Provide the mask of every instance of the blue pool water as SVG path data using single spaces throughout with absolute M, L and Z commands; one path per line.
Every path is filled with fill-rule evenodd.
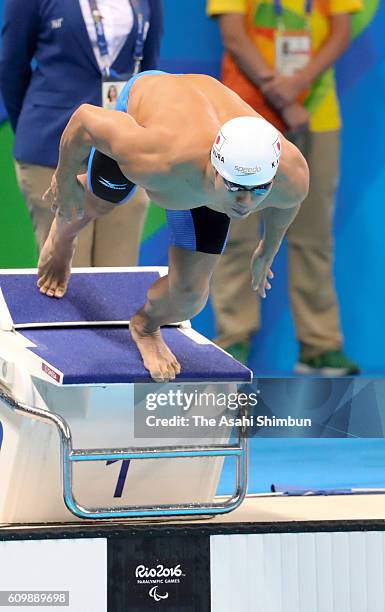
M 250 442 L 249 493 L 269 492 L 271 484 L 284 484 L 295 487 L 316 489 L 329 488 L 370 488 L 385 487 L 385 439 L 282 439 L 252 438 Z M 233 487 L 233 459 L 228 459 L 225 464 L 219 487 L 218 494 L 226 494 L 231 492 Z

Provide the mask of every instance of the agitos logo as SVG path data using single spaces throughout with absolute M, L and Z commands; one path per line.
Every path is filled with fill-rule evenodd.
M 148 596 L 157 602 L 168 599 L 169 597 L 169 589 L 173 594 L 173 586 L 180 584 L 185 576 L 180 564 L 173 566 L 166 566 L 162 564 L 158 564 L 152 567 L 148 567 L 142 564 L 135 567 L 135 576 L 137 585 L 147 585 L 148 591 Z
M 157 592 L 158 586 L 156 585 L 157 586 L 153 586 L 149 591 L 149 596 L 158 602 L 162 600 L 167 599 L 169 595 L 167 591 L 164 595 L 162 595 Z

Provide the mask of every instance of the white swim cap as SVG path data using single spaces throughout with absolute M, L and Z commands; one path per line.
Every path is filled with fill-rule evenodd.
M 268 122 L 263 118 L 252 116 L 242 116 L 230 120 L 223 125 L 217 135 L 211 151 L 211 161 L 214 167 L 221 176 L 231 182 L 246 186 L 255 186 L 269 183 L 274 177 L 278 168 L 281 151 L 281 144 L 278 131 Z

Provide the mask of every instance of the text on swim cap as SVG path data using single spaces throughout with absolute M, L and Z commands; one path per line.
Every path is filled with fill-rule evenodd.
M 217 152 L 215 148 L 213 148 L 213 153 L 214 157 L 220 161 L 220 162 L 224 163 L 225 159 L 224 158 L 221 154 Z
M 251 167 L 244 167 L 236 165 L 235 165 L 234 169 L 242 175 L 246 175 L 253 174 L 260 172 L 261 172 L 262 168 L 261 166 Z

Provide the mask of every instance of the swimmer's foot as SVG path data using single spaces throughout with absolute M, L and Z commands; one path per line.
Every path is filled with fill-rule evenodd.
M 50 297 L 54 297 L 59 298 L 63 297 L 66 291 L 71 271 L 71 264 L 76 244 L 76 239 L 65 239 L 57 240 L 56 218 L 52 224 L 50 232 L 40 254 L 38 265 L 38 278 L 37 285 L 42 293 Z
M 152 378 L 157 382 L 167 382 L 174 379 L 180 373 L 181 369 L 180 365 L 173 353 L 172 353 L 163 340 L 159 329 L 150 333 L 146 332 L 145 327 L 145 317 L 139 312 L 131 318 L 130 325 L 130 329 L 132 337 L 142 357 L 145 368 L 149 371 Z

